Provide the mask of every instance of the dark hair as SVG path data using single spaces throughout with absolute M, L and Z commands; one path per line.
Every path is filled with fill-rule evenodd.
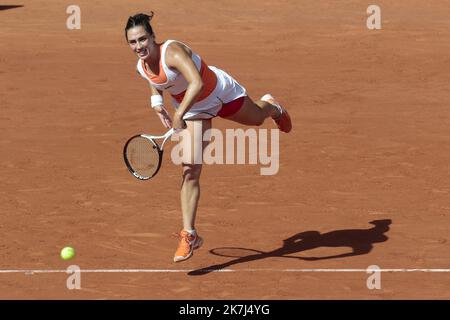
M 149 35 L 153 35 L 153 31 L 150 22 L 154 16 L 154 12 L 152 10 L 149 15 L 141 13 L 135 14 L 134 16 L 130 16 L 127 22 L 125 29 L 125 35 L 127 42 L 128 40 L 127 31 L 132 28 L 138 26 L 143 26 Z

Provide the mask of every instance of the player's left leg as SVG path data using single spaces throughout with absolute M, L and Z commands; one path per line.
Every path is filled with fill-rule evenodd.
M 291 130 L 292 126 L 290 117 L 285 109 L 270 95 L 265 95 L 260 100 L 254 101 L 248 96 L 244 97 L 242 105 L 237 112 L 223 117 L 226 119 L 231 120 L 241 124 L 258 126 L 262 124 L 266 118 L 271 117 L 275 122 L 281 131 L 288 132 Z M 228 108 L 227 103 L 222 108 Z M 231 104 L 235 104 L 234 100 Z

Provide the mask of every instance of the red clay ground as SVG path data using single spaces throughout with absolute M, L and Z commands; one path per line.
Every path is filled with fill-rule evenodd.
M 0 11 L 0 148 L 2 156 L 0 195 L 0 269 L 64 269 L 75 263 L 83 269 L 199 269 L 234 260 L 213 255 L 208 250 L 223 247 L 243 247 L 266 252 L 278 249 L 299 257 L 323 257 L 349 252 L 352 245 L 361 251 L 356 256 L 315 260 L 293 259 L 276 256 L 230 265 L 230 269 L 271 269 L 264 271 L 206 274 L 194 277 L 185 273 L 90 273 L 82 275 L 82 290 L 68 290 L 63 273 L 26 275 L 0 273 L 1 299 L 100 299 L 104 298 L 147 299 L 450 299 L 450 273 L 382 273 L 382 290 L 367 290 L 365 273 L 287 273 L 284 269 L 347 268 L 364 269 L 374 264 L 384 268 L 449 268 L 450 160 L 449 102 L 450 34 L 449 3 L 441 1 L 376 1 L 382 10 L 382 31 L 369 31 L 366 27 L 366 1 L 347 1 L 343 4 L 326 1 L 269 0 L 183 1 L 132 1 L 76 1 L 82 11 L 82 30 L 66 30 L 66 7 L 72 3 L 53 0 L 45 3 L 26 0 L 23 8 Z M 281 167 L 277 176 L 259 176 L 259 165 L 205 166 L 197 227 L 207 242 L 188 262 L 174 265 L 171 261 L 177 242 L 170 235 L 181 227 L 178 191 L 181 171 L 168 160 L 156 180 L 141 183 L 129 175 L 122 161 L 122 145 L 129 136 L 138 132 L 159 133 L 165 131 L 148 106 L 149 89 L 134 71 L 136 60 L 124 41 L 123 30 L 128 15 L 149 10 L 157 12 L 153 23 L 158 40 L 177 39 L 190 44 L 207 62 L 231 73 L 255 98 L 271 91 L 289 110 L 295 123 L 292 133 L 281 135 Z M 306 231 L 318 231 L 325 236 L 307 237 L 282 249 L 283 240 Z M 57 254 L 67 244 L 77 249 L 77 258 L 63 262 Z M 391 219 L 390 227 L 370 231 L 370 221 Z M 220 129 L 240 127 L 219 118 L 213 124 Z M 274 128 L 268 120 L 263 128 Z

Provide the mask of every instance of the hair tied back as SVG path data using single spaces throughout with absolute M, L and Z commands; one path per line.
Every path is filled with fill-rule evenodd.
M 154 15 L 154 12 L 152 11 L 151 10 L 149 15 L 147 15 L 147 17 L 149 22 L 151 22 L 152 19 Z

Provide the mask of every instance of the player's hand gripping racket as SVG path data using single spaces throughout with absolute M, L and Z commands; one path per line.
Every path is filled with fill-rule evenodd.
M 155 176 L 160 169 L 163 155 L 163 148 L 165 143 L 175 131 L 172 127 L 171 129 L 161 136 L 155 136 L 143 134 L 133 136 L 125 144 L 123 152 L 124 160 L 127 167 L 134 177 L 141 180 L 147 180 Z M 155 140 L 163 139 L 160 147 Z

